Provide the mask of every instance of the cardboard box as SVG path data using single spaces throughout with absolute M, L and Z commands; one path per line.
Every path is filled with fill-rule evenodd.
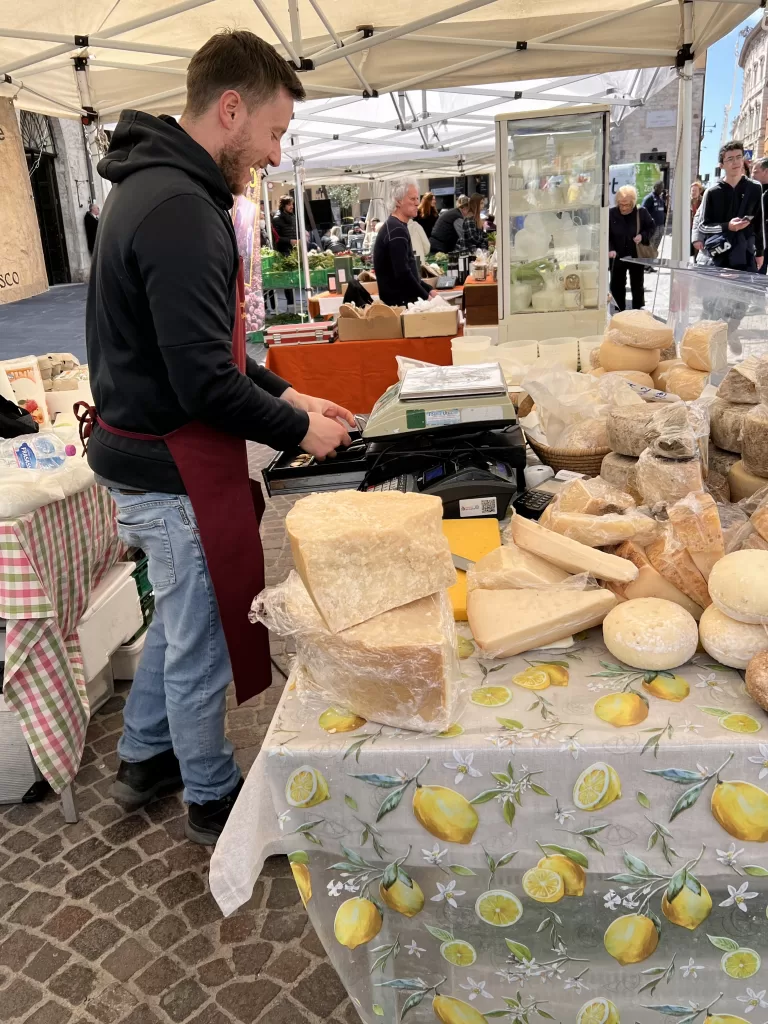
M 468 277 L 464 287 L 464 305 L 467 326 L 485 326 L 498 324 L 498 285 L 492 281 L 476 282 Z
M 386 340 L 403 338 L 402 317 L 396 317 L 378 317 L 370 319 L 359 319 L 348 317 L 340 317 L 337 322 L 338 334 L 339 341 Z
M 458 328 L 458 309 L 433 311 L 422 313 L 412 313 L 403 315 L 403 337 L 408 338 L 436 337 L 441 336 L 455 336 Z

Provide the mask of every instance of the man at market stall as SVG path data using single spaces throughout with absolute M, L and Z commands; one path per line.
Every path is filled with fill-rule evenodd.
M 304 91 L 294 71 L 271 46 L 246 30 L 213 35 L 194 55 L 188 67 L 186 108 L 180 120 L 124 110 L 98 171 L 113 184 L 102 214 L 89 286 L 86 329 L 95 414 L 88 452 L 89 464 L 114 497 L 121 539 L 147 553 L 156 608 L 125 710 L 119 767 L 112 795 L 131 810 L 183 782 L 188 811 L 186 835 L 198 843 L 215 844 L 243 783 L 225 732 L 226 689 L 233 678 L 240 700 L 270 685 L 268 634 L 247 623 L 249 603 L 263 585 L 263 561 L 258 529 L 260 490 L 252 496 L 245 439 L 282 449 L 299 447 L 321 459 L 348 443 L 352 414 L 334 403 L 301 394 L 245 354 L 244 288 L 230 212 L 234 194 L 242 194 L 253 169 L 280 164 L 281 138 Z
M 374 268 L 381 301 L 387 305 L 404 306 L 408 303 L 434 296 L 437 292 L 428 288 L 421 279 L 407 224 L 417 215 L 419 203 L 419 191 L 416 185 L 410 182 L 397 182 L 392 189 L 392 213 L 378 230 L 373 249 Z

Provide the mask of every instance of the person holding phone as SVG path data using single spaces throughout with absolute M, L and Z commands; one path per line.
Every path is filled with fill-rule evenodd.
M 765 242 L 762 212 L 762 190 L 759 183 L 748 178 L 745 174 L 743 142 L 734 140 L 726 143 L 719 152 L 719 164 L 724 173 L 704 194 L 698 231 L 716 266 L 755 273 L 763 264 Z M 725 245 L 710 246 L 721 237 L 730 245 L 726 249 Z

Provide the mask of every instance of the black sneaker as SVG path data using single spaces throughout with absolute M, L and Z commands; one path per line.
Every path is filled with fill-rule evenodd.
M 209 801 L 203 804 L 189 804 L 185 830 L 186 837 L 190 840 L 203 845 L 215 845 L 224 828 L 231 811 L 244 783 L 242 777 L 234 789 L 224 797 L 218 800 Z
M 114 800 L 126 810 L 133 811 L 143 806 L 156 797 L 173 791 L 183 786 L 179 763 L 173 751 L 169 749 L 142 762 L 133 763 L 121 761 L 110 794 Z

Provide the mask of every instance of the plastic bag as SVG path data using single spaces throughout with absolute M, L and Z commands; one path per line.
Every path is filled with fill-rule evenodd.
M 86 489 L 94 483 L 94 475 L 85 459 L 78 457 L 68 458 L 61 468 L 52 470 L 21 469 L 2 466 L 0 470 L 0 519 L 12 519 L 50 503 L 61 500 Z
M 434 364 L 399 355 L 397 355 L 396 359 L 398 370 L 398 380 L 402 382 L 408 370 L 419 368 L 433 368 L 438 364 Z
M 654 519 L 636 509 L 621 513 L 613 513 L 597 516 L 579 513 L 561 512 L 555 508 L 548 519 L 547 527 L 555 532 L 591 547 L 600 547 L 618 544 L 631 539 L 642 547 L 650 543 L 659 535 L 659 525 Z
M 535 401 L 541 427 L 548 445 L 564 448 L 563 437 L 567 440 L 569 429 L 588 420 L 605 420 L 611 405 L 642 404 L 642 400 L 623 379 L 612 376 L 600 377 L 544 367 L 533 366 L 522 382 L 522 387 Z
M 457 641 L 452 608 L 446 590 L 377 616 L 361 624 L 331 635 L 298 575 L 294 570 L 282 585 L 264 590 L 252 604 L 250 620 L 264 623 L 274 634 L 295 637 L 297 657 L 307 673 L 306 690 L 366 719 L 395 727 L 428 731 L 444 729 L 454 720 L 464 696 L 457 654 Z
M 657 457 L 651 450 L 647 449 L 639 457 L 636 467 L 636 484 L 644 504 L 654 505 L 660 502 L 676 502 L 691 492 L 703 490 L 702 464 L 699 458 L 680 461 Z
M 539 564 L 542 560 L 530 555 L 512 543 L 507 543 L 482 558 L 467 572 L 467 593 L 477 589 L 489 590 L 526 589 L 583 590 L 597 586 L 596 581 L 587 573 L 571 574 L 553 565 Z
M 655 410 L 646 428 L 645 438 L 648 450 L 653 454 L 666 459 L 683 460 L 699 457 L 705 468 L 707 464 L 710 427 L 709 420 L 709 401 L 704 398 L 688 404 L 680 402 L 672 405 L 663 405 Z
M 564 488 L 550 506 L 557 505 L 558 510 L 565 512 L 583 513 L 597 516 L 609 513 L 624 512 L 635 507 L 634 499 L 628 494 L 619 490 L 599 477 L 580 480 L 573 480 Z
M 747 472 L 757 476 L 768 477 L 768 405 L 759 404 L 753 407 L 742 421 L 741 452 L 743 467 Z

